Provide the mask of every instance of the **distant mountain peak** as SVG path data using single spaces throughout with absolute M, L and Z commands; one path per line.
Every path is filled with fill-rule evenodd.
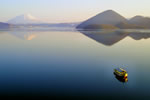
M 96 15 L 97 16 L 101 15 L 105 15 L 109 14 L 109 15 L 114 13 L 117 14 L 115 11 L 111 10 L 107 10 L 103 12 Z
M 25 20 L 26 19 L 39 20 L 37 18 L 28 13 L 26 14 L 21 15 L 24 16 Z
M 115 25 L 121 22 L 125 22 L 128 20 L 116 12 L 112 10 L 107 10 L 103 12 L 99 14 L 98 14 L 95 16 L 87 20 L 80 24 L 77 28 L 84 28 L 86 26 L 94 24 L 108 24 Z
M 143 16 L 137 15 L 132 18 L 129 20 L 136 19 L 140 19 L 145 17 Z
M 150 17 L 138 16 L 140 15 L 136 16 L 130 19 L 129 22 L 129 23 L 138 25 L 143 26 L 149 28 L 150 28 Z
M 13 24 L 30 24 L 41 23 L 41 21 L 37 18 L 33 16 L 30 14 L 24 14 L 20 15 L 15 17 L 15 18 L 8 20 L 8 23 Z
M 113 10 L 107 10 L 103 12 L 101 13 L 117 13 Z

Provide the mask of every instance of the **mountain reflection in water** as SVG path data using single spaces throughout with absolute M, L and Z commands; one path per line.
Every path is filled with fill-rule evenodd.
M 123 100 L 147 100 L 147 98 L 150 98 L 150 77 L 149 79 L 150 73 L 150 52 L 149 54 L 150 46 L 150 38 L 149 40 L 150 34 L 146 30 L 124 31 L 119 30 L 113 31 L 83 31 L 84 35 L 81 33 L 74 31 L 35 31 L 26 31 L 17 30 L 11 31 L 0 31 L 0 62 L 0 80 L 1 78 L 0 87 L 0 91 L 1 95 L 16 96 L 35 96 L 48 97 L 59 96 L 60 98 L 65 97 L 69 99 L 72 97 L 73 99 L 77 98 L 77 100 L 110 100 L 114 99 Z M 123 67 L 127 70 L 129 75 L 128 79 L 124 80 L 117 77 L 113 75 L 113 69 L 117 67 Z M 122 41 L 115 46 L 110 46 L 120 41 Z M 99 44 L 99 43 L 109 46 L 108 48 Z M 148 40 L 137 41 L 134 40 L 146 39 Z M 94 42 L 91 38 L 99 42 L 100 43 Z
M 110 46 L 111 46 L 122 40 L 128 36 L 135 40 L 146 39 L 150 38 L 150 31 L 133 31 L 135 30 L 131 31 L 119 30 L 114 30 L 106 31 L 108 30 L 105 30 L 101 31 L 79 31 L 82 33 L 92 39 L 93 39 L 98 42 L 105 45 Z
M 23 31 L 21 32 L 10 32 L 10 34 L 21 39 L 26 40 L 31 40 L 37 37 L 37 34 L 32 32 Z

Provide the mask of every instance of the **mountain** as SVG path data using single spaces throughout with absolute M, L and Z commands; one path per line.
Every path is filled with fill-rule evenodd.
M 134 16 L 136 17 L 131 18 L 129 21 L 130 24 L 134 24 L 146 27 L 150 28 L 150 18 L 148 17 L 138 16 Z
M 123 22 L 119 23 L 115 26 L 121 29 L 147 29 L 148 27 L 140 25 L 135 24 L 131 24 Z
M 77 28 L 81 28 L 81 29 L 89 25 L 95 25 L 95 24 L 99 25 L 103 24 L 108 25 L 115 25 L 122 22 L 127 22 L 127 19 L 122 16 L 114 11 L 112 10 L 109 10 L 105 11 L 89 19 L 85 21 L 79 25 L 78 24 Z
M 113 25 L 111 25 L 107 24 L 109 25 L 103 24 L 91 24 L 93 25 L 88 25 L 83 28 L 86 29 L 117 29 L 119 28 Z
M 8 20 L 7 24 L 8 23 L 13 24 L 37 24 L 43 22 L 29 14 L 23 14 L 25 15 L 16 16 L 15 18 Z
M 6 29 L 11 27 L 11 25 L 7 23 L 0 22 L 0 29 Z

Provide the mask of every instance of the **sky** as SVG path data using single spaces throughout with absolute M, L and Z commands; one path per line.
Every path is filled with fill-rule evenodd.
M 4 22 L 16 16 L 29 13 L 30 14 L 42 20 L 49 22 L 57 23 L 62 22 L 78 22 L 83 21 L 93 16 L 106 10 L 113 10 L 117 12 L 123 16 L 127 18 L 130 18 L 136 15 L 150 16 L 150 0 L 0 0 L 0 21 L 3 22 Z

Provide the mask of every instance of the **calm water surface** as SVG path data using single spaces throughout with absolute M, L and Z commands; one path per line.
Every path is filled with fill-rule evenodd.
M 66 96 L 79 98 L 96 99 L 124 99 L 150 99 L 150 57 L 150 31 L 144 31 L 136 30 L 136 32 L 104 31 L 79 31 L 81 32 L 73 31 L 0 31 L 0 95 L 3 96 L 19 95 L 52 96 Z M 113 68 L 121 67 L 125 68 L 128 72 L 128 82 L 124 83 L 116 79 L 113 73 Z

